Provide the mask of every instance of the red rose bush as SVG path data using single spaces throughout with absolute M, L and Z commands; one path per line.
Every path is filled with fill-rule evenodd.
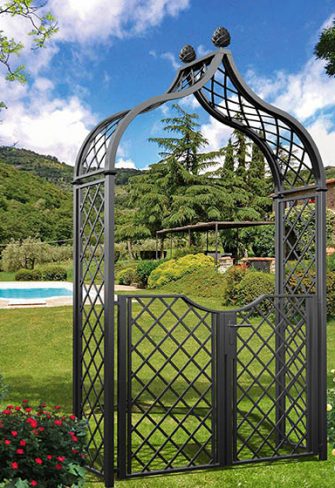
M 60 407 L 56 406 L 52 410 L 48 409 L 45 403 L 41 403 L 36 409 L 31 408 L 25 399 L 21 406 L 8 405 L 0 414 L 0 487 L 27 488 L 25 487 L 57 488 L 71 486 L 75 487 L 82 486 L 84 474 L 86 423 L 73 415 L 67 416 L 61 414 Z

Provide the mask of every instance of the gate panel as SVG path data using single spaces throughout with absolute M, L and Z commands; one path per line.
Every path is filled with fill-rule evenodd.
M 317 434 L 314 422 L 316 413 L 312 403 L 317 394 L 317 386 L 314 378 L 317 356 L 315 321 L 311 312 L 315 298 L 310 296 L 282 296 L 263 297 L 252 304 L 237 312 L 235 380 L 234 425 L 234 463 L 239 462 L 282 457 L 290 457 L 316 453 L 315 441 Z M 276 408 L 279 401 L 282 405 L 281 416 Z
M 217 465 L 216 438 L 216 394 L 215 389 L 216 347 L 215 340 L 216 314 L 199 307 L 180 296 L 146 296 L 122 297 L 123 303 L 128 305 L 126 311 L 120 310 L 120 316 L 126 316 L 127 331 L 121 323 L 119 343 L 124 350 L 119 349 L 120 361 L 126 357 L 123 365 L 119 363 L 120 371 L 127 385 L 126 392 L 119 391 L 121 401 L 119 408 L 119 447 L 120 478 L 136 474 L 147 474 Z

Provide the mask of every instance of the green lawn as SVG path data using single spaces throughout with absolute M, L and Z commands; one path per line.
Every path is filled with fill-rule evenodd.
M 0 370 L 11 389 L 8 398 L 9 403 L 20 402 L 23 398 L 27 398 L 33 403 L 44 400 L 51 404 L 62 404 L 67 412 L 71 412 L 71 398 L 72 366 L 71 362 L 72 348 L 72 312 L 70 306 L 50 309 L 0 310 L 1 355 L 0 360 Z M 174 487 L 189 488 L 209 486 L 213 488 L 225 486 L 229 487 L 290 487 L 309 488 L 330 486 L 335 485 L 334 458 L 326 462 L 318 462 L 314 460 L 267 463 L 236 467 L 224 470 L 213 470 L 166 476 L 133 479 L 126 482 L 116 482 L 119 487 L 139 488 Z M 335 350 L 335 320 L 328 324 L 329 370 L 335 366 L 332 362 Z M 89 477 L 88 487 L 99 488 L 103 486 L 99 481 Z M 329 385 L 332 385 L 332 376 L 329 372 Z M 218 302 L 216 308 L 221 308 Z

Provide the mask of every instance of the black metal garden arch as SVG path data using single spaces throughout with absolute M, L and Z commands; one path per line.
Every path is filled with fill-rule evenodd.
M 239 74 L 227 46 L 231 38 L 225 29 L 219 27 L 212 38 L 217 50 L 197 60 L 191 46 L 185 46 L 180 55 L 186 65 L 179 70 L 170 88 L 162 95 L 154 97 L 130 110 L 119 112 L 100 123 L 87 137 L 79 153 L 75 169 L 74 190 L 75 234 L 74 331 L 74 411 L 88 422 L 88 467 L 104 477 L 106 486 L 113 486 L 115 472 L 120 479 L 132 476 L 199 468 L 231 465 L 251 461 L 314 455 L 326 459 L 326 373 L 325 246 L 325 177 L 320 155 L 311 137 L 299 122 L 286 113 L 262 101 L 245 83 Z M 260 298 L 242 309 L 225 312 L 202 307 L 179 295 L 123 296 L 116 301 L 114 294 L 114 208 L 115 158 L 123 134 L 134 118 L 171 100 L 177 100 L 193 94 L 202 107 L 217 120 L 244 133 L 260 147 L 271 169 L 275 188 L 276 295 Z M 299 239 L 308 230 L 308 244 L 299 245 Z M 145 341 L 150 345 L 147 356 L 140 350 Z M 306 217 L 305 208 L 313 208 Z M 297 217 L 288 219 L 293 210 Z

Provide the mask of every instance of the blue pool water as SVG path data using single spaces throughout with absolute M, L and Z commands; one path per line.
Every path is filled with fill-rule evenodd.
M 61 297 L 65 297 L 72 296 L 72 291 L 68 289 L 64 288 L 10 288 L 6 289 L 0 289 L 0 298 L 11 299 L 31 299 L 40 298 Z

